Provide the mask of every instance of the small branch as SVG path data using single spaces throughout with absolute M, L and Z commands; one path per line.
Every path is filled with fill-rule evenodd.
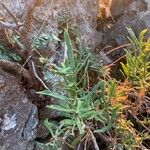
M 16 18 L 13 14 L 14 13 L 10 13 L 12 12 L 7 8 L 9 7 L 5 6 L 1 1 L 0 3 L 10 15 L 14 20 L 15 23 L 18 27 L 19 24 Z
M 95 136 L 94 136 L 92 131 L 90 129 L 88 130 L 91 136 L 95 150 L 100 150 L 98 144 L 97 144 Z
M 77 147 L 77 150 L 80 150 L 81 146 L 81 143 L 79 143 Z
M 0 21 L 0 30 L 4 30 L 5 28 L 8 29 L 16 29 L 21 26 L 23 25 L 23 23 L 19 23 L 16 25 L 17 24 L 13 24 L 6 22 Z
M 41 83 L 47 90 L 50 90 L 48 87 L 37 74 L 36 71 L 35 66 L 33 61 L 31 61 L 32 67 L 33 68 L 33 72 L 35 76 Z
M 112 49 L 106 53 L 104 54 L 107 55 L 121 48 L 122 48 L 132 45 L 128 43 L 128 44 L 121 45 L 117 47 Z
M 140 132 L 146 130 L 148 134 L 149 132 L 150 134 L 150 129 L 142 123 L 140 121 L 136 116 L 132 114 L 132 112 L 128 110 L 126 113 L 127 113 L 127 117 L 129 121 L 130 120 L 133 124 L 134 126 L 138 125 L 140 129 Z

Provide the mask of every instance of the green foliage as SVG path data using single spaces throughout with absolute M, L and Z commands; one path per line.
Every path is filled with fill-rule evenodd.
M 0 44 L 0 59 L 9 60 L 10 61 L 17 62 L 21 61 L 21 58 L 17 55 L 15 53 L 9 52 L 11 50 L 6 50 L 6 48 L 2 45 L 4 44 Z
M 150 60 L 149 62 L 150 56 L 150 40 L 149 38 L 146 42 L 144 39 L 144 37 L 147 31 L 147 29 L 143 30 L 139 35 L 139 37 L 136 36 L 133 31 L 129 28 L 127 28 L 128 31 L 130 36 L 128 38 L 132 46 L 133 47 L 129 50 L 126 50 L 126 60 L 127 60 L 126 64 L 121 63 L 123 71 L 123 75 L 124 73 L 126 75 L 128 80 L 132 81 L 134 84 L 139 86 L 140 87 L 144 87 L 146 88 L 150 86 L 148 82 L 149 80 L 150 82 Z
M 90 51 L 81 44 L 79 39 L 78 42 L 78 50 L 75 49 L 67 30 L 64 30 L 64 38 L 66 50 L 65 54 L 67 55 L 62 63 L 58 65 L 49 62 L 48 69 L 46 76 L 47 81 L 53 75 L 57 76 L 62 80 L 58 83 L 54 84 L 55 87 L 59 86 L 62 92 L 56 92 L 57 90 L 54 91 L 46 90 L 37 93 L 44 95 L 49 96 L 57 101 L 57 102 L 46 107 L 50 109 L 60 113 L 62 119 L 59 121 L 53 122 L 46 119 L 44 123 L 48 130 L 51 135 L 51 139 L 49 143 L 45 144 L 38 143 L 39 147 L 45 150 L 60 150 L 67 145 L 70 149 L 74 149 L 80 145 L 80 141 L 86 141 L 87 135 L 90 135 L 88 141 L 93 140 L 92 136 L 101 134 L 106 135 L 110 135 L 111 138 L 115 138 L 116 143 L 108 148 L 114 147 L 121 150 L 125 149 L 135 149 L 141 146 L 142 141 L 148 137 L 142 133 L 138 135 L 133 127 L 133 124 L 128 120 L 126 118 L 124 114 L 124 109 L 126 106 L 121 105 L 124 104 L 124 100 L 128 101 L 124 92 L 123 92 L 127 85 L 122 86 L 118 84 L 116 80 L 111 79 L 108 81 L 104 80 L 103 74 L 105 74 L 103 66 L 98 65 L 95 58 Z M 147 30 L 143 30 L 140 34 L 138 39 L 132 30 L 128 29 L 130 35 L 129 39 L 132 45 L 131 49 L 126 51 L 126 55 L 127 63 L 122 65 L 123 70 L 122 73 L 126 76 L 128 80 L 132 82 L 139 87 L 146 88 L 149 86 L 147 81 L 150 80 L 149 73 L 149 64 L 150 40 L 145 41 L 144 36 Z M 95 71 L 99 76 L 99 80 L 91 86 L 89 82 L 90 78 L 89 76 L 91 71 Z M 93 143 L 96 141 L 92 141 Z
M 117 109 L 110 106 L 107 101 L 108 97 L 104 94 L 106 93 L 105 88 L 105 83 L 102 79 L 98 81 L 95 86 L 91 87 L 88 86 L 89 79 L 88 76 L 90 69 L 94 68 L 94 70 L 101 70 L 98 68 L 96 69 L 97 65 L 93 67 L 93 61 L 92 54 L 88 52 L 83 52 L 80 44 L 80 50 L 76 52 L 74 49 L 67 30 L 64 30 L 64 38 L 67 49 L 67 57 L 63 63 L 59 66 L 54 65 L 56 64 L 51 64 L 50 72 L 64 79 L 61 84 L 63 92 L 64 90 L 65 95 L 63 95 L 47 90 L 39 92 L 38 93 L 52 97 L 61 101 L 59 104 L 48 105 L 47 108 L 55 110 L 59 112 L 62 112 L 64 119 L 61 120 L 58 125 L 47 121 L 46 119 L 44 123 L 49 130 L 52 136 L 50 144 L 54 149 L 61 149 L 62 145 L 66 142 L 69 147 L 74 148 L 75 145 L 79 144 L 81 139 L 85 136 L 89 129 L 94 133 L 98 133 L 109 132 L 113 128 L 117 113 Z M 109 85 L 110 91 L 110 98 L 115 94 L 113 94 L 115 87 L 115 83 Z M 95 127 L 94 122 L 99 123 L 100 127 Z M 72 136 L 74 140 L 68 140 L 71 139 Z

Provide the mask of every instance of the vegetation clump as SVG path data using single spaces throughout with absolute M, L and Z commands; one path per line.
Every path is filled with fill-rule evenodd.
M 144 36 L 147 30 L 143 30 L 137 38 L 131 29 L 127 29 L 129 33 L 130 37 L 128 37 L 131 43 L 131 49 L 126 51 L 126 64 L 121 63 L 122 67 L 121 71 L 125 76 L 125 82 L 121 83 L 109 77 L 109 74 L 104 73 L 105 71 L 104 66 L 99 66 L 93 67 L 93 55 L 89 52 L 84 51 L 82 46 L 77 52 L 73 46 L 67 30 L 64 31 L 64 38 L 66 46 L 66 51 L 67 55 L 63 62 L 59 67 L 54 64 L 50 64 L 48 70 L 54 74 L 57 75 L 63 79 L 57 86 L 63 90 L 63 95 L 59 93 L 48 90 L 42 91 L 37 93 L 52 97 L 60 101 L 56 104 L 48 105 L 47 108 L 61 112 L 62 119 L 56 123 L 57 122 L 49 122 L 47 118 L 44 122 L 51 135 L 51 139 L 49 143 L 45 144 L 38 143 L 41 148 L 56 149 L 64 149 L 64 147 L 68 147 L 68 149 L 93 149 L 97 150 L 102 149 L 103 145 L 107 149 L 143 149 L 145 146 L 144 141 L 149 138 L 149 130 L 146 124 L 148 121 L 147 116 L 143 117 L 146 123 L 143 123 L 137 116 L 142 106 L 142 102 L 147 98 L 147 94 L 149 91 L 149 85 L 148 81 L 150 77 L 149 66 L 149 40 L 144 41 Z M 94 70 L 97 74 L 95 84 L 90 84 L 90 73 Z M 142 132 L 135 128 L 137 126 L 142 127 Z M 98 141 L 99 138 L 101 142 Z

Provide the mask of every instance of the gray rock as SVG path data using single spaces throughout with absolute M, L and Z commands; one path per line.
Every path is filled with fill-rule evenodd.
M 78 35 L 82 41 L 86 44 L 85 45 L 90 47 L 93 49 L 101 42 L 102 34 L 96 31 L 97 18 L 99 7 L 99 0 L 83 0 L 85 1 L 77 0 L 76 1 L 72 0 L 67 1 L 65 0 L 56 0 L 54 1 L 46 0 L 41 3 L 37 5 L 36 3 L 40 2 L 41 1 L 31 0 L 1 0 L 1 4 L 2 2 L 10 11 L 16 18 L 18 22 L 22 23 L 27 20 L 25 20 L 26 16 L 30 17 L 33 13 L 33 18 L 32 16 L 29 24 L 29 21 L 24 23 L 28 25 L 23 25 L 24 30 L 26 29 L 27 31 L 28 37 L 32 42 L 34 38 L 36 38 L 41 34 L 53 35 L 58 36 L 60 31 L 60 28 L 64 28 L 67 26 L 61 26 L 63 19 L 65 24 L 68 23 L 65 21 L 69 20 L 69 25 L 71 28 L 74 27 L 76 34 L 78 31 Z M 0 14 L 6 18 L 6 22 L 15 24 L 15 20 L 14 19 L 6 9 L 7 8 L 3 7 L 0 3 Z M 57 47 L 57 41 L 53 41 L 49 43 L 49 49 L 53 50 L 55 51 Z M 30 13 L 27 12 L 30 7 L 33 7 Z M 24 28 L 26 27 L 24 26 L 28 26 L 28 28 Z
M 146 28 L 146 26 L 144 22 L 138 17 L 136 13 L 132 13 L 134 14 L 125 14 L 118 19 L 118 20 L 112 29 L 110 36 L 111 38 L 115 39 L 116 43 L 119 45 L 124 44 L 128 42 L 127 37 L 128 35 L 126 27 L 131 28 L 132 28 L 132 29 L 135 33 L 136 34 L 138 35 L 139 32 L 145 28 Z
M 139 34 L 143 29 L 147 28 L 149 29 L 148 38 L 150 35 L 150 1 L 148 0 L 129 0 L 125 1 L 121 0 L 118 2 L 118 0 L 111 0 L 111 3 L 107 9 L 104 9 L 107 11 L 106 14 L 110 14 L 106 16 L 108 18 L 104 18 L 104 22 L 103 27 L 99 31 L 103 33 L 104 37 L 102 41 L 102 43 L 104 46 L 104 47 L 109 45 L 113 47 L 111 48 L 116 47 L 125 44 L 129 43 L 129 40 L 127 39 L 128 33 L 126 27 L 131 28 L 133 28 L 132 29 L 136 35 L 140 35 Z M 116 50 L 110 54 L 110 57 L 114 60 L 118 59 L 120 57 L 125 54 L 124 50 L 125 49 L 121 48 L 117 50 Z M 110 15 L 111 14 L 107 12 L 111 12 L 112 17 Z M 105 2 L 105 1 L 106 0 L 102 1 Z M 114 20 L 111 19 L 114 18 Z M 106 50 L 107 52 L 107 47 Z
M 110 11 L 113 17 L 114 15 L 114 17 L 117 16 L 123 15 L 126 10 L 132 1 L 135 1 L 133 0 L 112 0 L 112 4 L 110 10 Z
M 31 103 L 28 99 L 26 95 L 23 93 L 17 80 L 14 76 L 7 73 L 2 70 L 0 70 L 0 149 L 3 150 L 33 150 L 34 144 L 34 140 L 36 136 L 37 132 L 38 119 L 37 110 L 36 106 Z
M 72 16 L 72 18 L 76 18 L 73 20 L 77 22 L 74 23 L 76 23 L 80 33 L 81 41 L 85 43 L 84 44 L 92 49 L 94 49 L 97 45 L 101 43 L 102 38 L 102 34 L 100 32 L 96 32 L 97 21 L 97 17 L 99 8 L 99 1 L 97 0 L 90 1 L 90 0 L 83 1 L 79 0 L 77 0 L 75 5 L 74 5 L 70 8 L 70 12 Z

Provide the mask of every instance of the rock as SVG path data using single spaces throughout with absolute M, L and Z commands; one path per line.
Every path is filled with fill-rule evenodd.
M 104 18 L 114 17 L 118 16 L 123 15 L 126 9 L 133 0 L 104 0 L 100 1 L 100 9 L 101 17 Z
M 118 0 L 120 1 L 116 0 L 112 0 L 112 3 L 110 11 L 112 15 L 112 16 L 116 16 L 123 15 L 125 11 L 130 4 L 133 0 Z
M 16 77 L 7 73 L 2 70 L 0 70 L 0 149 L 3 150 L 32 150 L 34 146 L 34 140 L 36 136 L 37 131 L 38 119 L 37 109 L 35 105 L 34 105 L 28 100 L 27 96 L 23 93 L 19 84 Z
M 127 33 L 127 29 L 125 28 L 129 27 L 127 28 L 132 28 L 132 29 L 135 33 L 136 34 L 138 35 L 139 32 L 145 28 L 146 28 L 145 23 L 138 17 L 136 13 L 132 13 L 134 14 L 125 14 L 118 19 L 118 20 L 112 29 L 110 34 L 111 38 L 115 39 L 115 43 L 116 41 L 117 45 L 126 44 L 128 42 L 127 37 L 129 34 Z
M 26 33 L 28 37 L 33 43 L 33 39 L 38 38 L 40 34 L 45 34 L 50 35 L 48 36 L 54 35 L 58 37 L 60 33 L 60 27 L 65 28 L 66 26 L 61 25 L 68 22 L 69 26 L 69 28 L 74 28 L 75 32 L 78 33 L 79 38 L 80 36 L 81 41 L 85 43 L 85 45 L 90 47 L 93 49 L 101 42 L 102 34 L 96 31 L 97 19 L 98 12 L 99 8 L 99 0 L 92 0 L 94 1 L 88 0 L 84 1 L 78 0 L 74 1 L 74 0 L 65 1 L 67 0 L 58 0 L 52 1 L 46 0 L 41 3 L 37 4 L 38 0 L 2 0 L 1 2 L 5 7 L 1 6 L 1 3 L 0 5 L 1 11 L 0 9 L 0 14 L 2 14 L 2 17 L 6 17 L 7 22 L 10 23 L 15 24 L 17 19 L 17 21 L 21 23 L 25 21 L 24 26 L 20 27 L 19 32 L 23 34 L 21 35 L 24 37 Z M 49 45 L 49 50 L 51 50 L 55 51 L 57 47 L 57 41 L 51 41 Z M 6 8 L 8 8 L 10 11 L 16 18 L 15 20 Z M 23 33 L 21 32 L 24 31 Z
M 93 49 L 99 44 L 97 43 L 101 43 L 102 34 L 98 32 L 96 32 L 96 24 L 98 12 L 99 8 L 98 9 L 99 1 L 97 0 L 92 0 L 94 1 L 87 0 L 85 1 L 77 0 L 75 6 L 74 4 L 72 8 L 70 8 L 70 12 L 72 16 L 72 18 L 75 18 L 74 21 L 79 29 L 80 36 L 82 41 L 83 41 L 86 46 L 88 46 Z
M 100 44 L 101 33 L 97 32 L 96 31 L 96 24 L 98 12 L 98 0 L 94 0 L 92 1 L 88 0 L 84 1 L 76 0 L 77 1 L 72 0 L 68 1 L 62 0 L 57 0 L 52 3 L 48 1 L 45 1 L 45 5 L 44 3 L 39 7 L 36 8 L 34 15 L 39 21 L 43 23 L 44 19 L 49 17 L 52 19 L 48 19 L 46 28 L 42 30 L 42 32 L 47 31 L 46 33 L 53 32 L 58 37 L 60 25 L 65 23 L 68 19 L 69 28 L 74 28 L 76 33 L 78 32 L 78 35 L 82 41 L 83 42 L 84 42 L 86 46 L 90 46 L 93 50 L 94 48 L 99 41 Z M 64 28 L 63 26 L 60 27 Z M 39 14 L 40 11 L 40 16 Z M 99 37 L 99 40 L 96 39 L 98 39 Z M 96 34 L 96 38 L 95 37 Z
M 150 35 L 150 8 L 150 1 L 146 0 L 129 0 L 125 1 L 121 0 L 120 1 L 116 0 L 111 0 L 111 2 L 108 7 L 109 8 L 104 7 L 104 3 L 103 6 L 107 11 L 107 15 L 106 18 L 103 18 L 103 27 L 101 27 L 102 25 L 102 20 L 100 20 L 100 27 L 99 31 L 103 33 L 104 37 L 103 35 L 102 45 L 100 49 L 102 49 L 107 46 L 111 46 L 111 48 L 105 49 L 106 51 L 118 46 L 129 43 L 127 36 L 129 35 L 126 29 L 126 27 L 131 28 L 135 33 L 137 36 L 143 29 L 148 28 L 149 30 L 149 32 L 147 36 L 148 38 Z M 112 59 L 115 60 L 119 58 L 123 55 L 124 55 L 124 50 L 125 49 L 121 48 L 115 51 L 110 54 Z M 111 17 L 110 15 L 108 12 L 111 12 Z

